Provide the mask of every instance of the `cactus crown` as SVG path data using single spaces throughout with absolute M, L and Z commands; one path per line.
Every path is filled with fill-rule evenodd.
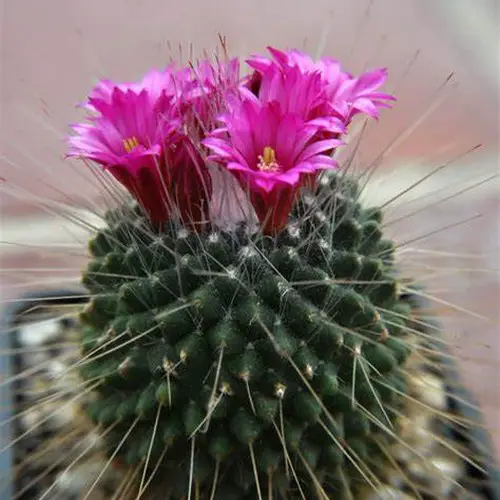
M 399 297 L 400 284 L 393 261 L 394 246 L 381 235 L 381 211 L 360 206 L 357 184 L 337 168 L 333 153 L 342 143 L 351 119 L 358 114 L 374 115 L 393 98 L 376 90 L 386 78 L 381 69 L 353 78 L 332 59 L 313 61 L 301 52 L 271 49 L 272 59 L 256 56 L 248 61 L 253 73 L 241 79 L 237 60 L 213 64 L 203 60 L 194 67 L 151 72 L 138 84 L 101 83 L 91 94 L 87 106 L 93 114 L 90 125 L 75 126 L 77 134 L 70 139 L 71 154 L 100 162 L 136 199 L 106 213 L 107 225 L 89 242 L 92 258 L 82 278 L 92 297 L 81 316 L 84 323 L 82 376 L 89 382 L 98 381 L 85 410 L 95 422 L 111 428 L 105 437 L 110 456 L 122 467 L 140 464 L 154 472 L 151 490 L 171 499 L 189 498 L 194 490 L 198 498 L 352 498 L 363 484 L 373 484 L 373 471 L 364 465 L 369 457 L 374 463 L 394 434 L 405 388 L 402 366 L 410 349 L 404 339 L 409 310 Z M 243 217 L 230 217 L 231 225 L 216 213 L 226 197 L 231 207 L 244 206 Z

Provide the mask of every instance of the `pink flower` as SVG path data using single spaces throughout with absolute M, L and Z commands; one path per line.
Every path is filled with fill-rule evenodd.
M 224 166 L 235 174 L 243 188 L 247 191 L 265 233 L 275 233 L 282 229 L 286 223 L 294 199 L 298 190 L 306 180 L 315 175 L 318 170 L 336 168 L 336 163 L 332 158 L 324 153 L 341 144 L 337 139 L 312 141 L 319 129 L 318 125 L 308 122 L 299 116 L 283 110 L 280 103 L 276 101 L 263 103 L 256 99 L 244 99 L 239 105 L 221 117 L 223 127 L 215 131 L 202 143 L 214 153 L 208 158 Z
M 302 75 L 319 74 L 324 92 L 325 97 L 336 113 L 348 124 L 354 115 L 361 113 L 377 118 L 379 108 L 390 106 L 387 101 L 395 101 L 394 97 L 388 94 L 376 91 L 379 87 L 383 85 L 387 77 L 387 69 L 378 69 L 364 73 L 360 77 L 356 78 L 342 70 L 339 62 L 331 58 L 323 58 L 315 62 L 309 55 L 297 50 L 281 51 L 268 46 L 273 58 L 271 59 L 261 56 L 253 56 L 247 62 L 257 72 L 249 79 L 254 92 L 266 83 L 266 77 L 270 74 L 269 69 L 274 67 L 286 74 L 295 69 L 299 71 Z
M 91 116 L 88 123 L 77 124 L 72 127 L 77 134 L 68 138 L 69 148 L 68 156 L 75 156 L 95 161 L 104 167 L 138 199 L 153 221 L 157 222 L 168 219 L 169 214 L 169 205 L 162 181 L 162 171 L 164 170 L 163 149 L 165 145 L 173 142 L 178 134 L 179 121 L 173 112 L 172 98 L 162 94 L 155 101 L 146 87 L 137 93 L 129 87 L 126 91 L 122 85 L 111 88 L 111 84 L 106 82 L 92 91 L 89 101 L 92 110 L 98 116 Z
M 199 207 L 207 208 L 206 198 L 211 196 L 209 190 L 202 193 L 196 182 L 206 187 L 210 184 L 204 181 L 198 157 L 194 153 L 186 155 L 189 140 L 184 133 L 182 118 L 176 98 L 172 91 L 174 80 L 158 72 L 150 72 L 139 84 L 113 85 L 107 81 L 97 86 L 90 95 L 87 107 L 92 113 L 87 123 L 76 124 L 72 127 L 76 134 L 68 139 L 69 147 L 68 156 L 76 156 L 99 163 L 134 195 L 148 214 L 153 223 L 165 222 L 175 211 L 186 222 L 191 223 L 200 211 Z M 190 198 L 180 198 L 172 193 L 174 180 L 177 188 L 190 193 Z M 188 174 L 180 175 L 177 169 L 194 170 Z M 197 195 L 203 199 L 195 199 Z
M 113 89 L 108 97 L 90 97 L 89 102 L 97 116 L 89 116 L 89 123 L 84 123 L 71 126 L 78 135 L 69 138 L 70 156 L 80 156 L 97 162 L 106 167 L 115 164 L 126 164 L 132 161 L 148 156 L 161 157 L 161 144 L 173 135 L 178 127 L 180 122 L 173 106 L 172 98 L 165 95 L 160 96 L 156 101 L 152 100 L 148 90 L 144 89 L 137 93 L 132 90 L 122 90 L 118 86 Z
M 328 98 L 321 75 L 318 71 L 303 72 L 298 66 L 288 66 L 284 69 L 272 64 L 262 66 L 262 73 L 255 72 L 248 83 L 241 88 L 241 92 L 245 99 L 256 100 L 262 103 L 279 103 L 282 113 L 288 113 L 300 118 L 309 124 L 316 127 L 316 133 L 310 140 L 316 142 L 332 139 L 339 139 L 346 129 L 346 124 L 343 118 L 331 104 Z M 323 152 L 327 155 L 333 154 L 333 149 Z M 259 75 L 258 80 L 255 79 L 255 74 Z M 314 176 L 310 176 L 310 180 L 314 181 Z

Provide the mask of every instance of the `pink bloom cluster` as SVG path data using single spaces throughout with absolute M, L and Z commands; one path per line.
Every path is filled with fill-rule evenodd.
M 378 90 L 387 77 L 385 69 L 370 71 L 356 77 L 342 71 L 339 63 L 327 57 L 315 62 L 307 54 L 294 50 L 285 52 L 270 48 L 271 57 L 253 56 L 247 62 L 253 72 L 241 79 L 238 59 L 216 64 L 204 60 L 196 66 L 178 69 L 171 66 L 162 71 L 151 71 L 138 83 L 118 84 L 103 80 L 91 93 L 84 107 L 91 113 L 88 123 L 73 126 L 76 135 L 69 138 L 70 154 L 98 162 L 134 194 L 155 222 L 165 221 L 176 211 L 184 223 L 200 223 L 207 219 L 212 186 L 206 162 L 212 162 L 231 172 L 248 195 L 265 233 L 276 233 L 285 226 L 294 200 L 301 187 L 314 181 L 319 171 L 338 167 L 332 157 L 354 116 L 360 114 L 376 118 L 380 108 L 387 107 L 394 98 Z

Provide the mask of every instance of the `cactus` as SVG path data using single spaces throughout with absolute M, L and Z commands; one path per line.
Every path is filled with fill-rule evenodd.
M 394 258 L 395 244 L 383 234 L 383 211 L 360 204 L 361 183 L 346 165 L 338 164 L 336 152 L 348 139 L 350 124 L 356 117 L 375 117 L 395 98 L 378 90 L 387 77 L 385 70 L 373 70 L 356 77 L 343 72 L 336 61 L 326 58 L 316 62 L 302 52 L 270 49 L 272 57 L 255 56 L 249 59 L 250 73 L 241 78 L 238 60 L 201 61 L 188 67 L 149 72 L 140 82 L 120 85 L 104 80 L 93 89 L 86 104 L 91 122 L 74 126 L 69 155 L 98 163 L 126 191 L 109 189 L 115 203 L 88 244 L 91 258 L 81 277 L 90 297 L 81 314 L 80 356 L 76 366 L 83 381 L 73 392 L 87 387 L 79 399 L 85 423 L 79 428 L 98 433 L 104 456 L 84 465 L 94 474 L 86 500 L 101 478 L 105 486 L 104 498 L 233 499 L 366 499 L 391 497 L 389 473 L 412 446 L 405 422 L 413 417 L 407 402 L 419 402 L 417 417 L 432 420 L 421 408 L 441 417 L 447 410 L 442 402 L 426 401 L 415 381 L 434 346 L 421 344 L 431 336 L 417 333 L 428 323 L 415 321 L 415 309 L 403 294 L 407 289 Z M 68 468 L 57 481 L 68 483 Z M 113 462 L 113 477 L 103 476 Z
M 354 79 L 341 73 L 335 82 L 315 69 L 301 71 L 293 57 L 315 64 L 299 52 L 282 53 L 273 49 L 274 60 L 253 59 L 254 74 L 243 84 L 234 77 L 234 62 L 216 68 L 203 82 L 211 98 L 223 101 L 216 111 L 198 102 L 205 124 L 223 123 L 225 135 L 206 133 L 200 143 L 215 154 L 204 158 L 199 152 L 198 136 L 176 137 L 178 113 L 171 101 L 154 104 L 169 116 L 153 123 L 152 130 L 174 139 L 161 145 L 175 155 L 181 147 L 189 152 L 167 165 L 167 175 L 152 166 L 132 183 L 116 165 L 105 165 L 135 196 L 137 203 L 126 202 L 106 215 L 107 226 L 90 241 L 91 260 L 82 280 L 92 295 L 81 316 L 83 322 L 81 374 L 86 381 L 100 381 L 85 409 L 95 424 L 113 427 L 105 439 L 108 452 L 120 465 L 158 467 L 156 486 L 167 491 L 170 498 L 187 498 L 195 488 L 198 498 L 311 498 L 319 494 L 350 498 L 370 477 L 363 460 L 382 454 L 378 441 L 392 441 L 390 429 L 397 429 L 396 413 L 402 406 L 405 382 L 401 367 L 411 350 L 402 338 L 410 311 L 399 298 L 400 283 L 393 261 L 393 244 L 381 234 L 381 211 L 360 206 L 357 182 L 338 171 L 332 156 L 353 116 L 366 108 L 371 114 L 392 97 L 373 91 L 384 81 L 385 73 L 379 70 Z M 206 162 L 212 161 L 228 168 L 244 189 L 259 221 L 256 227 L 248 216 L 231 225 L 215 222 L 207 206 L 215 187 Z M 131 154 L 145 142 L 133 131 L 123 141 L 126 154 Z M 243 124 L 272 129 L 252 142 Z M 355 85 L 347 97 L 334 96 L 331 85 Z M 198 127 L 198 117 L 188 111 L 180 116 L 191 129 Z M 252 165 L 238 138 L 256 149 Z M 88 101 L 105 116 L 102 94 Z M 132 99 L 136 114 L 141 96 L 128 91 L 119 97 Z M 86 155 L 105 164 L 98 154 Z M 297 140 L 302 149 L 292 150 Z M 154 110 L 146 118 L 154 121 Z
M 111 451 L 135 421 L 134 429 L 116 457 L 132 467 L 148 457 L 153 467 L 167 449 L 160 476 L 167 478 L 175 499 L 186 497 L 190 484 L 190 465 L 193 461 L 192 479 L 204 498 L 209 498 L 216 469 L 220 477 L 220 498 L 256 498 L 286 492 L 299 499 L 298 486 L 311 499 L 316 486 L 311 478 L 318 478 L 327 494 L 333 495 L 360 482 L 359 459 L 376 452 L 375 438 L 386 438 L 385 428 L 394 426 L 394 415 L 389 408 L 400 406 L 401 398 L 394 389 L 405 391 L 405 381 L 399 369 L 410 350 L 401 340 L 409 310 L 398 298 L 398 280 L 392 262 L 392 244 L 381 237 L 379 211 L 360 208 L 353 185 L 337 174 L 325 176 L 316 191 L 300 198 L 286 229 L 272 237 L 246 231 L 244 226 L 233 232 L 212 229 L 198 234 L 170 223 L 155 232 L 134 209 L 109 214 L 109 225 L 89 242 L 93 257 L 83 277 L 93 296 L 81 316 L 86 324 L 82 340 L 89 361 L 81 370 L 87 380 L 101 379 L 96 398 L 86 409 L 95 421 L 104 426 L 118 422 L 108 437 Z M 337 479 L 325 479 L 337 470 Z

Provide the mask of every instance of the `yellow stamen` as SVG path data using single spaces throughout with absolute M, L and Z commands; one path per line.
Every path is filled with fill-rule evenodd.
M 268 146 L 264 147 L 263 155 L 258 155 L 259 162 L 257 166 L 260 170 L 268 172 L 275 172 L 279 170 L 279 165 L 276 161 L 276 155 L 274 149 Z
M 267 145 L 264 149 L 263 159 L 266 164 L 276 163 L 275 162 L 275 153 L 274 149 L 268 146 Z
M 139 146 L 139 142 L 135 136 L 132 137 L 127 139 L 123 139 L 123 144 L 125 149 L 127 153 L 130 153 L 134 148 Z

